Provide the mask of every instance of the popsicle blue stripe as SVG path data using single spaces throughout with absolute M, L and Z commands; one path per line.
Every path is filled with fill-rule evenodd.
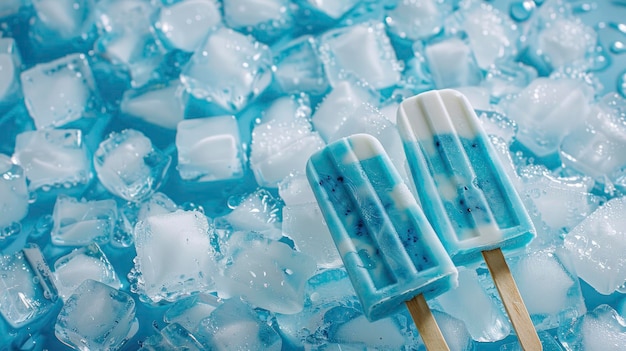
M 393 166 L 379 142 L 370 135 L 358 134 L 334 142 L 311 157 L 307 167 L 307 175 L 326 221 L 367 317 L 372 321 L 396 312 L 405 301 L 422 292 L 427 298 L 440 294 L 456 284 L 456 269 L 415 200 Z M 365 146 L 370 150 L 365 153 L 361 152 Z
M 398 114 L 398 125 L 413 180 L 425 214 L 455 263 L 463 266 L 472 265 L 482 260 L 482 251 L 499 247 L 506 250 L 513 250 L 527 245 L 534 237 L 534 228 L 517 192 L 503 169 L 498 157 L 482 128 L 470 104 L 462 94 L 453 90 L 427 92 L 405 100 L 401 105 Z

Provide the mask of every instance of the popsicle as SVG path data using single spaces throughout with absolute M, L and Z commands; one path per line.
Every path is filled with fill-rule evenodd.
M 423 211 L 455 264 L 461 266 L 470 266 L 480 262 L 482 256 L 486 262 L 521 345 L 526 350 L 541 350 L 541 344 L 501 251 L 524 248 L 535 236 L 534 228 L 526 210 L 511 181 L 506 174 L 471 105 L 461 93 L 449 89 L 426 92 L 404 100 L 398 110 L 397 126 L 401 135 L 410 170 Z
M 457 285 L 457 270 L 408 188 L 399 175 L 379 141 L 371 135 L 356 134 L 336 141 L 311 156 L 307 165 L 307 176 L 358 297 L 367 318 L 372 321 L 388 316 L 396 312 L 406 303 L 425 344 L 431 350 L 448 350 L 447 346 L 425 300 L 436 296 Z

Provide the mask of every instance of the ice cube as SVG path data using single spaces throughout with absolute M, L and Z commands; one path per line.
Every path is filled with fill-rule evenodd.
M 33 245 L 28 245 L 15 254 L 0 256 L 0 313 L 13 328 L 19 328 L 29 324 L 53 310 L 58 296 L 56 288 L 52 280 L 52 274 L 38 247 Z
M 414 50 L 416 51 L 426 59 L 435 87 L 439 89 L 478 85 L 482 79 L 482 75 L 476 62 L 469 45 L 462 39 L 455 37 L 441 39 L 432 43 L 422 48 L 417 41 Z
M 560 152 L 561 158 L 565 164 L 600 182 L 615 182 L 618 171 L 626 167 L 626 154 L 621 152 L 626 146 L 626 100 L 616 93 L 609 93 L 597 104 L 593 106 L 584 123 L 576 128 L 563 139 Z
M 557 338 L 548 332 L 544 331 L 539 331 L 538 335 L 544 351 L 565 351 L 562 345 L 558 342 Z M 519 343 L 520 342 L 514 342 L 505 344 L 500 347 L 500 351 L 524 351 Z
M 198 47 L 189 62 L 184 68 L 180 78 L 190 93 L 197 98 L 212 102 L 229 112 L 234 113 L 240 110 L 263 91 L 268 86 L 272 79 L 271 64 L 271 54 L 268 47 L 252 38 L 227 28 L 220 28 L 210 34 L 203 44 Z
M 245 161 L 237 120 L 231 115 L 193 119 L 188 119 L 180 122 L 177 127 L 176 142 L 178 153 L 178 164 L 177 168 L 181 178 L 186 181 L 204 182 L 239 178 L 243 176 Z
M 459 271 L 459 286 L 437 297 L 436 300 L 441 306 L 443 310 L 455 318 L 462 320 L 465 324 L 473 340 L 484 342 L 494 342 L 505 338 L 510 332 L 510 326 L 506 317 L 489 294 L 481 284 L 477 272 L 473 269 L 463 269 Z
M 283 92 L 290 93 L 306 92 L 315 95 L 321 94 L 327 91 L 329 85 L 323 63 L 319 56 L 319 38 L 309 35 L 304 35 L 288 42 L 275 48 L 274 64 L 276 68 L 274 75 Z
M 619 197 L 609 201 L 593 212 L 578 225 L 569 232 L 565 238 L 565 245 L 573 259 L 577 275 L 602 294 L 611 294 L 626 282 L 626 258 L 623 254 L 626 249 L 626 218 L 623 214 L 626 210 L 626 197 Z
M 224 303 L 212 312 L 208 318 L 204 319 L 198 329 L 195 333 L 203 344 L 207 349 L 219 351 L 234 350 L 257 350 L 280 351 L 282 346 L 282 340 L 276 331 L 265 321 L 260 319 L 255 310 L 235 297 L 224 301 Z
M 414 40 L 421 39 L 425 39 L 439 33 L 443 27 L 443 18 L 447 11 L 449 11 L 444 3 L 434 0 L 416 0 L 412 1 L 398 1 L 393 8 L 386 10 L 385 22 L 390 32 L 402 39 Z
M 82 48 L 80 44 L 92 43 L 92 40 L 95 36 L 95 19 L 92 14 L 96 1 L 94 0 L 31 0 L 36 14 L 31 21 L 30 34 L 38 45 L 47 48 L 52 47 L 52 50 L 56 49 L 63 48 L 63 44 L 69 44 L 74 47 L 83 49 L 87 47 L 85 44 Z
M 13 164 L 8 156 L 0 154 L 0 243 L 11 234 L 15 234 L 10 228 L 16 229 L 16 224 L 19 228 L 19 222 L 27 215 L 29 206 L 29 196 L 26 183 L 26 179 L 23 169 L 18 165 Z
M 496 103 L 501 100 L 519 93 L 523 89 L 530 84 L 533 80 L 537 78 L 537 72 L 533 67 L 522 64 L 524 63 L 505 61 L 499 61 L 487 69 L 486 77 L 483 85 L 489 89 L 492 102 Z
M 334 20 L 338 20 L 359 3 L 359 0 L 341 0 L 329 1 L 307 0 L 300 0 L 299 3 L 305 8 L 313 11 Z
M 303 173 L 296 173 L 288 176 L 279 183 L 278 191 L 279 195 L 287 207 L 288 206 L 293 206 L 310 203 L 316 201 L 315 197 L 306 177 Z
M 0 153 L 9 154 L 9 155 L 13 154 L 15 147 L 15 143 L 17 135 L 25 131 L 34 130 L 35 128 L 34 124 L 22 100 L 22 103 L 17 103 L 9 110 L 5 112 L 0 111 Z
M 593 94 L 589 87 L 579 81 L 567 78 L 555 79 L 541 77 L 534 80 L 515 98 L 505 106 L 506 115 L 518 123 L 519 129 L 517 135 L 518 141 L 540 158 L 556 153 L 563 138 L 572 130 L 582 123 L 587 115 L 590 108 L 590 100 Z M 562 121 L 568 121 L 565 125 Z
M 334 329 L 331 325 L 332 332 L 328 337 L 331 342 L 337 343 L 343 345 L 356 345 L 369 348 L 382 349 L 401 349 L 406 343 L 405 335 L 402 330 L 402 325 L 394 318 L 386 318 L 380 319 L 374 322 L 370 322 L 362 313 L 357 316 L 344 323 L 339 323 L 342 321 L 332 321 L 338 324 Z
M 316 265 L 312 258 L 292 249 L 286 244 L 278 241 L 267 239 L 254 232 L 235 232 L 225 245 L 228 246 L 226 267 L 218 285 L 218 295 L 226 298 L 239 296 L 254 305 L 274 312 L 290 314 L 301 311 L 304 304 L 304 289 L 307 279 L 312 276 L 316 269 Z
M 21 96 L 19 75 L 21 71 L 22 62 L 20 54 L 13 38 L 0 38 L 0 70 L 2 73 L 0 76 L 0 112 L 3 112 L 15 103 Z
M 271 104 L 262 111 L 261 123 L 267 123 L 265 122 L 275 121 L 283 123 L 290 123 L 293 119 L 306 118 L 310 118 L 311 114 L 311 109 L 309 97 L 304 93 L 302 93 L 297 95 L 285 96 L 277 98 L 271 102 Z
M 380 101 L 380 97 L 370 90 L 352 81 L 341 81 L 336 83 L 331 91 L 326 95 L 321 103 L 317 106 L 312 118 L 312 123 L 317 132 L 327 141 L 339 128 L 349 116 L 353 115 L 362 104 L 368 103 L 376 107 Z
M 444 312 L 433 310 L 432 312 L 445 340 L 451 350 L 465 351 L 474 350 L 476 345 L 477 345 L 471 337 L 465 324 L 460 320 L 455 318 Z M 422 351 L 426 347 L 422 344 L 418 350 Z
M 580 20 L 563 18 L 557 18 L 556 20 L 546 21 L 545 26 L 538 34 L 536 48 L 548 61 L 552 67 L 556 67 L 574 64 L 580 62 L 589 65 L 584 61 L 594 51 L 597 39 L 597 35 L 594 29 L 584 24 Z
M 601 304 L 592 311 L 581 317 L 568 323 L 565 323 L 558 329 L 559 339 L 568 351 L 578 350 L 593 351 L 619 351 L 623 349 L 626 344 L 626 322 L 610 305 Z
M 161 329 L 159 333 L 149 337 L 144 340 L 140 349 L 142 351 L 162 351 L 175 350 L 196 351 L 200 351 L 204 350 L 203 345 L 184 327 L 177 323 L 171 323 Z
M 309 157 L 315 152 L 321 149 L 325 144 L 318 133 L 312 131 L 312 127 L 306 116 L 295 114 L 289 121 L 273 120 L 256 125 L 253 130 L 251 144 L 250 165 L 259 186 L 276 187 L 281 180 L 292 172 L 303 172 Z
M 38 129 L 62 126 L 83 117 L 97 117 L 99 113 L 101 102 L 88 61 L 84 54 L 77 53 L 68 55 L 50 62 L 38 64 L 21 73 L 21 82 L 26 106 Z
M 54 274 L 59 295 L 65 302 L 72 295 L 75 289 L 84 281 L 88 279 L 94 280 L 108 285 L 115 289 L 122 289 L 122 284 L 113 267 L 104 253 L 96 243 L 75 249 L 70 253 L 57 259 L 54 264 Z
M 99 282 L 89 279 L 81 283 L 67 300 L 59 313 L 54 329 L 56 337 L 62 342 L 71 347 L 81 350 L 95 349 L 118 350 L 138 331 L 138 322 L 135 316 L 135 302 L 130 295 Z
M 241 231 L 254 230 L 262 233 L 271 232 L 279 228 L 280 220 L 280 203 L 268 190 L 260 188 L 257 190 L 238 199 L 231 199 L 230 205 L 234 210 L 224 217 L 235 231 Z
M 143 221 L 147 218 L 152 216 L 170 213 L 175 211 L 179 209 L 175 202 L 166 195 L 162 193 L 158 192 L 152 195 L 146 201 L 142 202 L 137 213 L 137 221 Z
M 204 215 L 196 211 L 176 211 L 176 212 L 148 217 L 143 221 L 138 222 L 134 231 L 134 241 L 137 255 L 134 260 L 135 266 L 129 275 L 129 279 L 133 282 L 132 291 L 140 295 L 141 299 L 157 303 L 163 300 L 170 301 L 175 301 L 185 296 L 202 291 L 211 291 L 214 287 L 213 277 L 217 271 L 215 260 L 216 251 L 211 244 L 211 240 L 208 221 Z
M 55 204 L 53 214 L 54 225 L 51 233 L 52 241 L 55 245 L 70 246 L 76 246 L 87 245 L 93 242 L 101 244 L 107 243 L 112 235 L 117 218 L 117 207 L 115 201 L 111 199 L 94 201 L 82 201 L 63 195 L 59 195 Z
M 40 190 L 46 191 L 52 188 L 79 188 L 88 184 L 92 178 L 91 167 L 87 149 L 84 143 L 83 134 L 80 130 L 71 129 L 61 130 L 50 129 L 24 132 L 19 134 L 16 139 L 15 152 L 12 157 L 13 162 L 22 166 L 28 180 L 28 188 L 31 193 Z
M 209 315 L 223 302 L 214 295 L 203 293 L 199 293 L 180 300 L 176 302 L 168 308 L 164 315 L 164 321 L 168 323 L 176 323 L 190 331 L 196 330 L 202 320 L 209 316 Z
M 105 140 L 101 143 L 93 158 L 94 168 L 101 183 L 111 193 L 129 201 L 140 201 L 148 197 L 157 190 L 164 180 L 170 164 L 171 158 L 153 146 L 151 140 L 138 131 L 130 129 L 119 132 L 114 132 Z
M 220 24 L 221 20 L 221 15 L 219 5 L 216 0 L 187 0 L 175 2 L 171 5 L 160 8 L 157 19 L 154 25 L 158 33 L 167 46 L 189 52 L 193 52 L 203 41 L 210 31 Z
M 396 55 L 385 32 L 384 24 L 372 22 L 334 29 L 323 34 L 320 40 L 320 54 L 332 87 L 349 75 L 353 75 L 356 79 L 365 81 L 375 89 L 383 89 L 391 87 L 399 83 L 401 76 L 401 66 L 397 60 Z
M 536 330 L 547 330 L 557 327 L 562 321 L 574 319 L 584 314 L 586 310 L 578 278 L 575 272 L 571 258 L 565 250 L 550 247 L 539 250 L 533 249 L 522 255 L 518 255 L 509 260 L 511 270 Z
M 187 95 L 183 86 L 177 79 L 165 85 L 161 85 L 153 86 L 148 89 L 132 90 L 127 90 L 124 94 L 121 102 L 120 109 L 123 114 L 167 129 L 175 129 L 178 123 L 184 119 Z
M 289 0 L 223 0 L 224 21 L 226 25 L 234 29 L 252 34 L 258 39 L 267 43 L 278 39 L 293 27 L 293 19 L 291 10 L 292 6 Z

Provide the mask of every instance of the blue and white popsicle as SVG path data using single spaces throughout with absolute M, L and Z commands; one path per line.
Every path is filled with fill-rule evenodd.
M 310 158 L 307 167 L 307 176 L 367 318 L 373 321 L 397 312 L 404 303 L 418 296 L 426 307 L 424 299 L 436 296 L 457 285 L 457 270 L 449 257 L 407 186 L 402 180 L 378 140 L 368 134 L 356 134 L 329 144 Z
M 502 249 L 511 250 L 523 248 L 532 241 L 535 235 L 534 228 L 526 210 L 511 181 L 500 164 L 499 159 L 468 100 L 460 93 L 452 89 L 429 91 L 404 100 L 398 110 L 397 124 L 403 143 L 414 184 L 424 212 L 455 264 L 462 266 L 473 266 L 484 258 L 523 348 L 527 350 L 541 350 L 541 344 L 502 253 Z

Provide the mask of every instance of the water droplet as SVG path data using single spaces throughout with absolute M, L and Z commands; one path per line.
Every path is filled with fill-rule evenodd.
M 617 86 L 617 90 L 620 95 L 625 98 L 626 98 L 626 71 L 623 71 L 618 79 Z
M 518 22 L 522 22 L 528 20 L 532 13 L 535 7 L 535 3 L 531 1 L 526 1 L 517 2 L 510 4 L 510 14 L 511 18 Z
M 610 49 L 610 51 L 615 54 L 619 54 L 626 53 L 626 45 L 624 42 L 620 41 L 615 41 L 611 44 Z

